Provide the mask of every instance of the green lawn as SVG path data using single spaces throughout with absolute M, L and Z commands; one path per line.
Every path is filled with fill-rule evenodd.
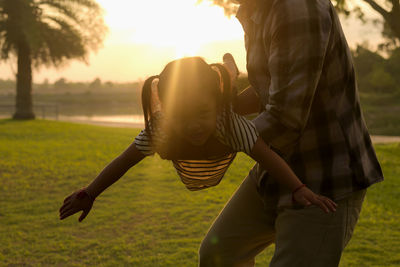
M 95 266 L 197 266 L 197 251 L 202 238 L 213 220 L 247 173 L 253 162 L 243 154 L 239 156 L 219 186 L 204 191 L 192 192 L 185 189 L 170 163 L 155 157 L 148 158 L 132 169 L 119 181 L 100 196 L 96 202 L 92 211 L 83 223 L 77 223 L 77 214 L 61 222 L 58 218 L 58 209 L 66 195 L 90 182 L 103 167 L 129 144 L 137 134 L 139 130 L 101 127 L 49 121 L 24 121 L 0 120 L 0 266 Z M 377 152 L 384 169 L 386 180 L 370 189 L 354 237 L 344 253 L 341 266 L 400 266 L 400 165 L 400 144 L 377 145 Z M 257 257 L 257 266 L 266 266 L 274 248 L 270 248 Z

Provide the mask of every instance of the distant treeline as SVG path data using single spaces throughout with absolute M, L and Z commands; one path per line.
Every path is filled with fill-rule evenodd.
M 129 82 L 124 83 L 107 81 L 103 82 L 99 77 L 90 82 L 77 82 L 69 81 L 65 78 L 61 78 L 52 83 L 47 80 L 41 83 L 33 83 L 33 93 L 36 94 L 70 93 L 85 93 L 108 92 L 135 92 L 140 89 L 141 81 Z M 0 93 L 14 93 L 16 87 L 15 80 L 7 79 L 9 80 L 4 80 L 0 79 Z
M 390 94 L 395 93 L 400 94 L 400 48 L 397 49 L 391 52 L 391 54 L 385 57 L 376 52 L 374 52 L 365 47 L 360 45 L 356 49 L 352 51 L 357 76 L 359 91 L 362 93 L 388 93 Z M 239 91 L 248 86 L 247 76 L 240 76 L 238 82 L 238 86 Z
M 358 46 L 356 50 L 353 53 L 356 70 L 358 78 L 359 89 L 361 92 L 390 93 L 400 93 L 400 47 L 390 53 L 389 57 L 383 57 L 379 54 L 368 49 L 362 46 Z
M 360 45 L 352 51 L 356 69 L 360 92 L 381 93 L 400 93 L 400 48 L 391 52 L 391 54 L 384 57 L 377 52 L 372 51 L 365 46 Z M 42 83 L 35 83 L 33 86 L 33 94 L 72 93 L 86 93 L 107 92 L 111 93 L 124 92 L 140 92 L 142 82 L 140 81 L 121 83 L 106 81 L 102 81 L 99 77 L 90 82 L 76 82 L 68 81 L 64 77 L 51 84 L 47 79 Z M 0 94 L 9 93 L 13 94 L 15 91 L 15 80 L 0 80 Z M 248 85 L 247 76 L 241 76 L 238 82 L 238 89 L 242 89 Z

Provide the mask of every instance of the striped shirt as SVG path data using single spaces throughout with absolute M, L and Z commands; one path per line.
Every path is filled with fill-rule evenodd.
M 218 156 L 209 156 L 203 159 L 173 159 L 172 161 L 175 168 L 182 181 L 188 189 L 193 191 L 207 188 L 219 184 L 226 171 L 234 159 L 237 152 L 243 152 L 250 155 L 252 149 L 258 138 L 258 134 L 254 124 L 245 118 L 233 112 L 228 112 L 228 118 L 229 122 L 226 121 L 225 111 L 217 117 L 216 131 L 213 136 L 217 141 L 228 148 L 226 154 Z M 146 130 L 142 130 L 140 134 L 136 137 L 134 142 L 138 150 L 147 156 L 157 153 L 162 153 L 160 148 L 167 144 L 172 145 L 174 139 L 180 138 L 177 136 L 168 137 L 165 131 L 160 127 L 163 117 L 161 112 L 158 112 L 152 116 L 150 128 L 152 133 L 151 139 Z
M 348 45 L 335 10 L 330 0 L 257 0 L 244 2 L 240 7 L 236 16 L 242 24 L 245 32 L 245 44 L 247 52 L 247 66 L 249 82 L 258 94 L 264 110 L 253 120 L 261 137 L 283 156 L 300 179 L 315 193 L 322 194 L 336 200 L 343 198 L 355 191 L 366 188 L 384 178 L 362 115 L 353 63 Z M 290 204 L 290 193 L 281 188 L 280 205 Z

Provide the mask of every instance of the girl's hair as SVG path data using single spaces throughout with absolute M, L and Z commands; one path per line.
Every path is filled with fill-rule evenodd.
M 183 94 L 187 90 L 200 90 L 214 92 L 219 107 L 222 107 L 223 116 L 226 121 L 225 126 L 227 131 L 229 128 L 229 121 L 228 114 L 231 107 L 236 93 L 231 88 L 231 82 L 229 74 L 225 67 L 220 64 L 207 64 L 201 57 L 186 57 L 168 63 L 160 74 L 149 78 L 145 82 L 142 89 L 142 104 L 145 121 L 145 128 L 151 138 L 152 130 L 150 126 L 150 122 L 153 111 L 152 108 L 152 84 L 155 79 L 159 79 L 157 91 L 160 102 L 163 103 L 169 93 L 172 93 L 172 98 Z

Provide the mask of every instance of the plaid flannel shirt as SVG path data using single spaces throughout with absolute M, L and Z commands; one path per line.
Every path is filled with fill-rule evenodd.
M 249 82 L 258 94 L 264 109 L 254 120 L 256 127 L 263 139 L 283 156 L 301 180 L 313 191 L 336 200 L 343 198 L 355 191 L 366 188 L 384 178 L 362 115 L 357 89 L 355 74 L 351 54 L 334 7 L 329 0 L 253 0 L 241 5 L 236 16 L 242 24 L 245 32 L 245 44 L 247 52 L 247 66 Z M 280 187 L 280 205 L 290 204 L 290 192 Z

